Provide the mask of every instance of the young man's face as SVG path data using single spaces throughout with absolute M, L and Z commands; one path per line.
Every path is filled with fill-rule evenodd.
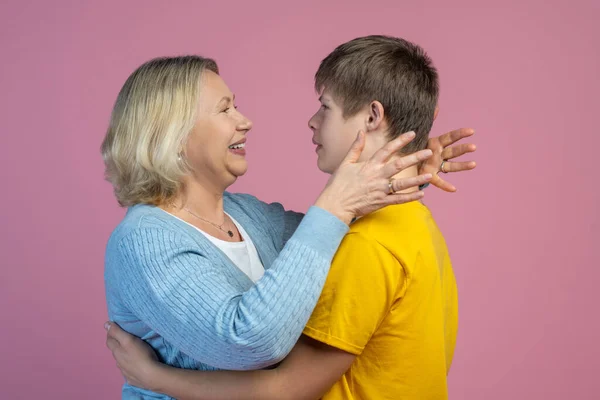
M 340 105 L 336 103 L 330 93 L 325 89 L 319 99 L 321 106 L 317 112 L 311 117 L 308 123 L 309 127 L 313 132 L 313 143 L 317 146 L 316 150 L 318 157 L 318 166 L 321 171 L 331 174 L 337 169 L 348 152 L 360 129 L 364 129 L 365 116 L 360 112 L 354 116 L 344 119 L 342 109 Z

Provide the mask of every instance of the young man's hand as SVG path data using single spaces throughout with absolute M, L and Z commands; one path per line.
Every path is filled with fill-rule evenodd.
M 140 339 L 124 331 L 116 324 L 116 323 L 108 322 L 104 325 L 107 330 L 107 338 L 106 345 L 112 352 L 113 356 L 117 362 L 117 366 L 129 384 L 138 387 L 149 390 L 153 390 L 150 383 L 154 381 L 153 375 L 155 370 L 159 369 L 161 364 L 159 362 L 156 354 L 150 346 Z
M 456 192 L 456 187 L 442 178 L 440 173 L 458 172 L 471 170 L 476 167 L 476 163 L 472 161 L 458 162 L 449 160 L 453 159 L 476 150 L 476 145 L 470 143 L 452 145 L 455 143 L 474 134 L 474 130 L 470 128 L 461 128 L 430 139 L 428 142 L 428 149 L 432 150 L 433 155 L 421 165 L 419 174 L 431 173 L 433 177 L 429 183 L 447 192 Z

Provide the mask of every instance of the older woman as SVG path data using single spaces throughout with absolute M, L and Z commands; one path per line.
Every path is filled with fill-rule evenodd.
M 222 369 L 242 370 L 263 368 L 282 360 L 294 346 L 314 307 L 324 283 L 332 258 L 352 219 L 388 205 L 412 201 L 422 197 L 422 192 L 399 194 L 394 192 L 428 182 L 431 174 L 406 179 L 388 180 L 399 171 L 428 158 L 433 153 L 427 149 L 401 158 L 396 152 L 414 137 L 408 133 L 390 143 L 366 162 L 357 162 L 365 139 L 361 133 L 345 160 L 330 180 L 306 215 L 286 211 L 278 204 L 267 204 L 251 196 L 224 192 L 235 180 L 246 172 L 245 143 L 252 123 L 235 108 L 233 94 L 219 75 L 215 61 L 197 56 L 153 59 L 139 67 L 127 80 L 118 96 L 102 149 L 108 180 L 112 183 L 118 203 L 128 208 L 127 214 L 111 235 L 106 249 L 105 280 L 109 317 L 124 329 L 149 343 L 165 363 L 181 368 L 207 370 Z M 123 398 L 159 398 L 164 396 L 127 385 L 123 389 Z

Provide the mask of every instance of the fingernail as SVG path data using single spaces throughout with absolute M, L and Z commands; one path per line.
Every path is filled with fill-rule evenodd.
M 414 131 L 410 131 L 405 134 L 409 137 L 413 137 L 415 136 L 415 132 Z
M 111 326 L 109 322 L 105 322 L 104 326 L 105 330 L 109 331 Z
M 430 179 L 432 178 L 432 174 L 428 173 L 424 175 L 425 180 L 426 179 Z

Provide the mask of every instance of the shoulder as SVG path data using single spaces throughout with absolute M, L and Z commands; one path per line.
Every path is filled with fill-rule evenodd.
M 415 202 L 396 206 L 387 207 L 360 220 L 353 227 L 353 231 L 367 236 L 375 240 L 383 247 L 400 263 L 407 277 L 411 277 L 418 273 L 421 274 L 430 271 L 435 272 L 438 268 L 441 259 L 447 258 L 448 254 L 444 238 L 429 209 L 421 203 Z
M 340 247 L 341 250 L 350 254 L 358 254 L 363 253 L 372 254 L 385 254 L 389 256 L 390 252 L 386 245 L 385 241 L 382 241 L 378 235 L 373 234 L 373 230 L 369 229 L 359 229 L 355 230 L 350 230 L 348 234 L 344 238 Z
M 159 251 L 166 246 L 176 246 L 184 244 L 189 244 L 193 242 L 188 231 L 189 227 L 174 218 L 164 211 L 157 207 L 146 205 L 137 205 L 127 209 L 127 212 L 123 219 L 111 234 L 106 249 L 107 255 L 129 249 L 144 248 L 146 252 Z
M 376 238 L 359 231 L 351 231 L 344 237 L 332 263 L 332 272 L 340 270 L 343 274 L 356 270 L 361 274 L 365 273 L 365 266 L 369 266 L 368 270 L 380 270 L 389 267 L 394 268 L 398 266 L 398 262 L 392 253 Z M 373 269 L 372 266 L 378 266 Z
M 243 224 L 248 223 L 264 227 L 272 227 L 272 225 L 284 219 L 285 211 L 284 207 L 278 203 L 267 203 L 260 200 L 256 197 L 249 194 L 224 192 L 224 207 L 227 212 L 231 214 Z
M 413 244 L 417 245 L 432 234 L 436 228 L 435 223 L 427 207 L 418 202 L 414 202 L 405 204 L 385 207 L 385 208 L 361 218 L 353 224 L 350 229 L 350 233 L 358 233 L 370 238 L 389 250 L 395 253 L 399 248 L 409 249 Z
M 266 212 L 268 207 L 267 203 L 263 202 L 254 196 L 249 194 L 224 192 L 224 208 L 228 213 L 236 215 L 244 215 L 256 221 L 260 221 Z
M 241 206 L 255 208 L 259 208 L 263 207 L 267 205 L 267 203 L 263 202 L 256 197 L 250 194 L 240 193 L 235 193 L 225 192 L 223 198 L 224 196 L 224 202 L 230 206 Z

